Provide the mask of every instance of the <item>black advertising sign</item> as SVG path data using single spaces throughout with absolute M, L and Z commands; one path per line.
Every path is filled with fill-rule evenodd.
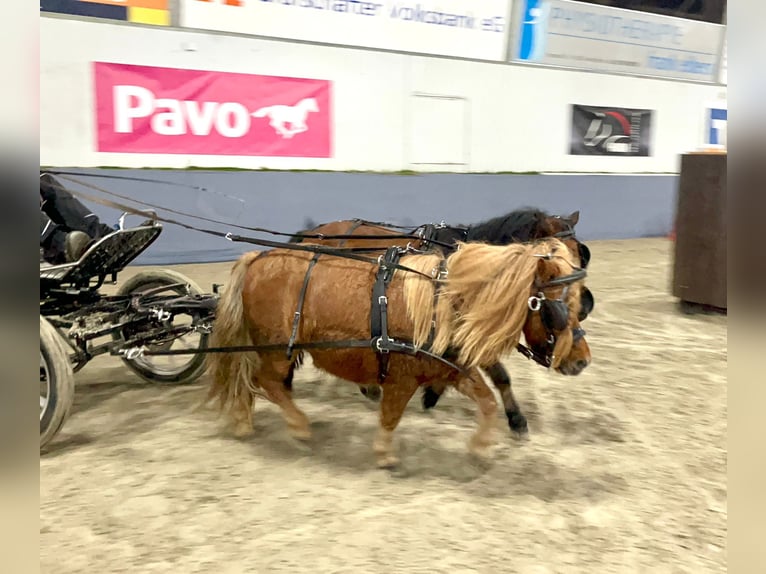
M 588 106 L 573 104 L 569 155 L 641 156 L 650 156 L 651 126 L 652 110 Z

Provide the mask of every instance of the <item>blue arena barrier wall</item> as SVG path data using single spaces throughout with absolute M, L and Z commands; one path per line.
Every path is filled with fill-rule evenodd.
M 53 169 L 91 175 L 77 179 L 138 200 L 201 216 L 247 226 L 263 227 L 282 232 L 302 230 L 309 218 L 316 223 L 355 217 L 414 227 L 424 223 L 444 221 L 455 224 L 471 224 L 526 206 L 538 207 L 552 213 L 563 214 L 581 211 L 577 232 L 581 240 L 626 239 L 668 235 L 673 225 L 678 175 L 576 175 L 436 174 L 394 175 L 366 173 L 172 170 L 126 169 L 74 169 L 61 167 Z M 235 260 L 241 253 L 261 247 L 238 243 L 166 223 L 162 235 L 134 264 L 151 265 L 215 262 Z M 252 233 L 160 211 L 159 214 L 199 227 L 248 235 Z M 84 200 L 107 224 L 117 224 L 120 211 Z M 186 187 L 112 178 L 108 176 L 147 178 L 182 184 Z M 62 178 L 61 182 L 73 190 L 98 195 L 97 191 Z M 280 241 L 288 238 L 260 233 L 257 237 Z M 126 226 L 137 224 L 142 220 L 136 216 L 128 216 Z

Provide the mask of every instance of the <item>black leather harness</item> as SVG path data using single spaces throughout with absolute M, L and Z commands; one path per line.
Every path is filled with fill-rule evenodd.
M 378 268 L 372 290 L 370 313 L 370 336 L 369 345 L 376 353 L 378 360 L 378 383 L 383 384 L 388 375 L 390 352 L 414 354 L 418 352 L 411 342 L 394 340 L 389 334 L 387 289 L 392 280 L 400 258 L 408 249 L 392 245 L 378 260 Z M 286 349 L 287 357 L 290 360 L 296 347 L 304 347 L 296 342 L 311 273 L 321 255 L 317 253 L 310 261 L 304 279 L 296 311 L 294 315 L 291 335 Z M 427 350 L 431 346 L 435 334 L 436 316 L 435 316 L 439 293 L 439 284 L 436 284 L 434 296 L 434 317 L 428 343 L 420 352 L 429 356 L 434 357 L 460 370 L 457 366 L 441 357 L 437 357 Z M 446 271 L 446 262 L 443 258 L 439 263 L 437 279 L 444 279 Z M 338 341 L 337 347 L 348 346 L 349 341 Z M 352 233 L 361 223 L 360 221 L 347 232 Z M 356 341 L 353 346 L 359 346 L 360 341 Z
M 393 246 L 388 248 L 379 261 L 379 265 L 372 291 L 372 297 L 370 313 L 370 329 L 373 346 L 377 353 L 378 361 L 378 381 L 382 384 L 387 376 L 388 372 L 389 352 L 394 351 L 399 351 L 403 350 L 400 343 L 389 337 L 387 310 L 388 301 L 386 292 L 395 272 L 392 266 L 397 263 L 403 251 L 400 247 Z
M 430 333 L 426 345 L 429 349 L 433 344 L 436 332 L 436 321 L 439 298 L 442 282 L 447 278 L 446 259 L 442 258 L 439 263 L 435 280 L 433 304 L 433 315 Z
M 318 252 L 313 255 L 306 272 L 299 297 L 299 300 L 296 312 L 294 314 L 291 335 L 287 345 L 286 352 L 287 360 L 292 359 L 293 351 L 295 344 L 302 314 L 305 298 L 311 275 L 313 269 L 322 254 Z M 348 237 L 352 235 L 354 231 L 365 222 L 358 218 L 351 226 L 347 232 Z M 339 242 L 339 246 L 343 246 L 346 240 L 345 238 Z

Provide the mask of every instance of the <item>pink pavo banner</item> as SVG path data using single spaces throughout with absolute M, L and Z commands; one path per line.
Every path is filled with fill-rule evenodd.
M 258 75 L 94 62 L 93 66 L 97 133 L 97 148 L 99 152 L 216 155 L 306 157 L 332 158 L 331 82 L 324 80 Z

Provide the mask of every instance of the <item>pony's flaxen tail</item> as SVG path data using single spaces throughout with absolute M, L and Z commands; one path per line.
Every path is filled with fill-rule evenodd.
M 228 410 L 233 420 L 239 423 L 250 424 L 251 430 L 251 412 L 255 389 L 254 378 L 258 368 L 259 358 L 256 352 L 233 352 L 231 353 L 211 353 L 206 356 L 207 370 L 211 378 L 207 402 L 218 399 L 220 411 Z M 216 316 L 211 337 L 211 347 L 221 347 L 251 345 L 252 341 L 244 312 L 242 293 L 245 279 L 250 265 L 261 253 L 250 252 L 243 255 L 233 266 L 229 283 L 225 287 L 216 309 Z

